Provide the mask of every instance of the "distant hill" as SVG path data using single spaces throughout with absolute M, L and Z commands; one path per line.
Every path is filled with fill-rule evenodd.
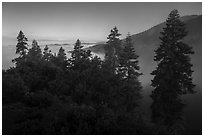
M 134 46 L 136 53 L 140 56 L 139 59 L 140 63 L 141 71 L 144 75 L 140 77 L 143 84 L 144 85 L 148 84 L 151 82 L 152 76 L 150 75 L 151 71 L 155 69 L 156 64 L 153 60 L 155 54 L 154 51 L 159 45 L 160 43 L 160 38 L 159 40 L 160 33 L 165 26 L 165 23 L 161 23 L 141 33 L 137 34 L 135 34 L 131 36 L 133 40 Z M 201 78 L 202 67 L 202 19 L 202 15 L 193 15 L 191 16 L 187 16 L 181 17 L 181 20 L 186 24 L 186 28 L 188 32 L 188 36 L 184 39 L 185 42 L 191 46 L 192 46 L 195 53 L 192 57 L 193 69 L 195 71 L 193 75 L 194 77 L 194 81 L 198 82 L 200 86 L 201 85 L 202 76 Z M 88 48 L 88 49 L 95 53 L 100 54 L 104 54 L 104 45 L 106 44 L 98 44 Z

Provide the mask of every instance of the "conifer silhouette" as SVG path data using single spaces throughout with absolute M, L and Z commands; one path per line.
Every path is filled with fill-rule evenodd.
M 157 68 L 151 73 L 154 77 L 151 84 L 154 88 L 151 96 L 153 100 L 153 103 L 151 107 L 152 111 L 152 121 L 158 125 L 162 125 L 166 126 L 168 131 L 171 132 L 168 134 L 179 134 L 183 127 L 182 120 L 182 109 L 184 106 L 181 99 L 182 94 L 190 93 L 194 93 L 193 87 L 196 86 L 192 82 L 192 71 L 191 69 L 192 65 L 190 62 L 190 55 L 194 53 L 191 47 L 183 42 L 183 39 L 187 36 L 187 32 L 185 28 L 185 24 L 180 20 L 179 14 L 177 10 L 173 10 L 169 15 L 168 19 L 166 21 L 166 26 L 161 33 L 163 35 L 159 38 L 161 39 L 161 43 L 159 47 L 155 52 L 156 54 L 154 60 L 158 62 Z

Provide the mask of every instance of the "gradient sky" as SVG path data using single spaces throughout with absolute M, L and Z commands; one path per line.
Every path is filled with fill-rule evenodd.
M 12 38 L 16 39 L 19 30 L 22 30 L 29 39 L 46 40 L 61 40 L 74 41 L 78 38 L 84 41 L 106 41 L 106 36 L 110 33 L 110 29 L 117 25 L 120 33 L 122 33 L 122 38 L 125 37 L 128 32 L 135 34 L 141 32 L 150 28 L 164 21 L 167 17 L 169 13 L 172 9 L 178 9 L 181 16 L 188 15 L 198 15 L 202 14 L 202 3 L 165 3 L 161 3 L 157 2 L 153 3 L 137 3 L 139 2 L 131 3 L 30 3 L 7 3 L 3 2 L 2 5 L 2 23 L 3 33 L 2 31 L 3 38 Z

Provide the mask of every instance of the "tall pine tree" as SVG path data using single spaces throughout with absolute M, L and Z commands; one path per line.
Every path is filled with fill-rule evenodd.
M 107 39 L 108 39 L 107 43 L 105 47 L 105 63 L 107 68 L 108 66 L 108 69 L 114 73 L 115 73 L 117 66 L 118 68 L 119 62 L 118 62 L 120 51 L 121 53 L 121 40 L 119 38 L 121 35 L 118 31 L 117 27 L 113 27 L 115 28 L 111 29 L 111 33 L 108 35 Z
M 78 38 L 75 44 L 74 49 L 71 56 L 72 56 L 73 59 L 78 60 L 81 58 L 82 58 L 83 52 L 83 48 L 82 50 L 83 46 L 82 47 L 81 42 Z
M 17 40 L 18 42 L 16 46 L 16 54 L 20 54 L 20 55 L 19 57 L 12 60 L 12 62 L 16 63 L 16 66 L 18 66 L 24 62 L 25 61 L 25 57 L 28 49 L 27 46 L 28 46 L 27 42 L 28 40 L 25 36 L 23 32 L 20 30 L 19 35 L 18 33 Z
M 151 85 L 155 88 L 153 91 L 151 96 L 153 100 L 153 103 L 151 107 L 152 111 L 152 121 L 158 125 L 162 125 L 166 127 L 169 134 L 179 134 L 183 130 L 182 117 L 182 109 L 184 106 L 181 99 L 182 94 L 190 93 L 194 93 L 193 87 L 196 86 L 192 82 L 192 78 L 191 76 L 193 71 L 191 69 L 192 65 L 190 62 L 190 54 L 193 54 L 192 47 L 188 46 L 187 44 L 182 41 L 187 36 L 187 32 L 185 28 L 185 24 L 181 21 L 177 10 L 173 10 L 169 15 L 168 19 L 166 21 L 166 26 L 161 33 L 163 35 L 159 38 L 161 39 L 161 43 L 159 47 L 155 52 L 156 54 L 154 60 L 158 62 L 157 68 L 150 74 L 155 75 Z
M 124 81 L 123 86 L 124 84 L 124 90 L 126 93 L 126 95 L 130 98 L 134 98 L 132 100 L 130 99 L 128 103 L 127 102 L 129 110 L 134 109 L 137 104 L 138 100 L 141 96 L 140 92 L 142 87 L 140 82 L 138 78 L 139 78 L 139 76 L 143 74 L 139 72 L 139 70 L 140 68 L 138 64 L 138 58 L 139 56 L 135 53 L 132 40 L 130 35 L 128 32 L 128 34 L 123 45 L 123 48 L 119 56 L 119 71 L 118 71 Z
M 25 57 L 27 49 L 28 49 L 27 46 L 28 44 L 27 43 L 28 39 L 27 39 L 22 31 L 20 31 L 17 38 L 18 42 L 16 46 L 16 54 L 20 54 L 21 57 Z

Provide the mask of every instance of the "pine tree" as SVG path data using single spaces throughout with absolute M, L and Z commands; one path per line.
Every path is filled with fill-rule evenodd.
M 155 75 L 151 85 L 155 88 L 153 91 L 151 96 L 153 100 L 152 109 L 152 121 L 158 125 L 165 125 L 170 133 L 171 134 L 180 132 L 178 130 L 182 129 L 182 124 L 180 124 L 181 129 L 178 126 L 179 121 L 182 121 L 182 109 L 184 106 L 181 99 L 182 94 L 190 93 L 194 93 L 193 87 L 196 86 L 192 82 L 192 71 L 191 69 L 192 65 L 190 62 L 190 54 L 193 54 L 192 47 L 188 46 L 187 44 L 182 41 L 187 36 L 187 32 L 185 28 L 185 24 L 179 19 L 180 17 L 177 10 L 173 10 L 169 15 L 168 19 L 166 21 L 166 26 L 161 33 L 163 35 L 159 38 L 161 39 L 161 43 L 159 47 L 155 52 L 156 54 L 154 60 L 158 62 L 157 68 L 150 74 Z
M 65 51 L 61 46 L 57 55 L 57 58 L 59 58 L 59 60 L 64 61 L 68 60 L 67 59 Z
M 67 66 L 67 59 L 65 51 L 63 48 L 64 47 L 60 47 L 60 48 L 58 52 L 56 57 L 54 57 L 55 59 L 54 58 L 54 63 L 59 67 L 63 69 L 61 70 L 66 70 Z
M 141 75 L 143 74 L 139 72 L 140 66 L 139 68 L 138 62 L 138 58 L 139 56 L 135 53 L 131 37 L 129 33 L 128 34 L 125 40 L 124 47 L 124 48 L 121 53 L 119 57 L 120 61 L 120 69 L 121 73 L 123 73 L 125 79 L 136 79 Z
M 46 45 L 44 49 L 43 55 L 43 59 L 46 61 L 50 61 L 51 55 L 52 57 L 51 50 L 48 49 L 50 48 Z
M 20 56 L 12 60 L 12 62 L 16 63 L 16 67 L 20 66 L 25 60 L 26 55 L 28 48 L 27 49 L 28 44 L 27 43 L 28 39 L 27 39 L 22 31 L 20 31 L 17 37 L 17 40 L 18 42 L 16 46 L 16 54 L 20 54 Z
M 81 58 L 82 58 L 83 52 L 83 48 L 82 50 L 83 46 L 82 46 L 80 41 L 78 38 L 75 44 L 74 49 L 71 56 L 73 59 L 78 60 Z
M 117 27 L 113 27 L 115 28 L 111 29 L 111 33 L 108 35 L 107 40 L 108 38 L 107 45 L 105 47 L 105 61 L 106 67 L 113 72 L 115 72 L 117 67 L 118 67 L 118 61 L 119 55 L 121 51 L 121 42 L 119 38 L 121 35 L 118 31 Z
M 126 96 L 129 96 L 131 99 L 133 96 L 132 102 L 130 99 L 128 105 L 129 107 L 131 103 L 131 109 L 133 110 L 136 105 L 138 100 L 141 96 L 140 92 L 142 87 L 140 82 L 138 78 L 139 78 L 139 76 L 143 74 L 139 72 L 139 70 L 140 68 L 138 64 L 138 58 L 139 56 L 135 53 L 131 37 L 129 33 L 128 34 L 123 45 L 123 47 L 124 47 L 120 53 L 119 60 L 119 75 L 120 73 L 123 80 L 124 78 L 124 82 L 123 84 L 125 88 Z
M 36 40 L 33 40 L 32 44 L 32 48 L 30 50 L 29 48 L 28 57 L 31 61 L 32 60 L 38 61 L 37 60 L 39 61 L 42 57 L 42 53 L 41 49 Z
M 28 44 L 27 43 L 28 39 L 27 39 L 22 31 L 20 31 L 17 38 L 18 42 L 16 46 L 16 54 L 20 54 L 20 57 L 25 57 L 27 49 L 28 49 L 27 46 Z
M 84 50 L 79 39 L 78 38 L 75 44 L 74 49 L 74 51 L 73 49 L 71 56 L 70 63 L 72 67 L 72 68 L 80 70 L 86 69 L 88 66 L 90 62 L 91 55 L 91 51 L 89 50 L 85 51 L 87 50 Z

